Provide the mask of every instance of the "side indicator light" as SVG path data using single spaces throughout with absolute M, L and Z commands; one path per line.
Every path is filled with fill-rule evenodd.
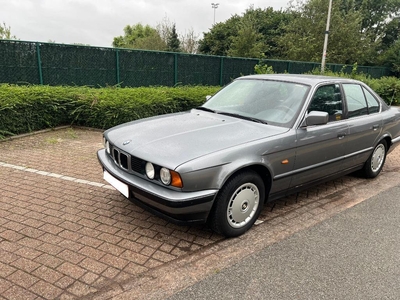
M 172 177 L 171 180 L 171 186 L 178 187 L 176 188 L 181 188 L 183 187 L 183 183 L 181 178 L 180 176 L 177 172 L 170 170 L 171 176 Z

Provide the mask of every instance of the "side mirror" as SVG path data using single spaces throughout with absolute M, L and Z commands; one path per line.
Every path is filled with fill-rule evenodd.
M 308 113 L 303 123 L 302 122 L 302 127 L 304 127 L 316 125 L 320 125 L 327 124 L 329 120 L 329 115 L 327 112 L 317 111 L 312 111 Z
M 206 98 L 206 102 L 213 96 L 209 95 L 208 95 L 204 98 Z

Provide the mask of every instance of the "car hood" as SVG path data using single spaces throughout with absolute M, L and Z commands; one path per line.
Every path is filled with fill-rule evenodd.
M 173 169 L 186 162 L 214 152 L 220 151 L 225 149 L 286 132 L 289 129 L 254 122 L 207 112 L 192 110 L 193 111 L 182 113 L 164 115 L 123 124 L 105 131 L 106 138 L 115 146 L 127 153 L 145 160 Z

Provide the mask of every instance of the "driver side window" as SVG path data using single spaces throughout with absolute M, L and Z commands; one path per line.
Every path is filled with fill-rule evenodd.
M 314 111 L 318 111 L 327 112 L 329 115 L 329 122 L 342 120 L 342 114 L 343 102 L 339 84 L 330 84 L 332 85 L 327 85 L 319 87 L 315 93 L 312 99 L 309 107 L 307 112 Z

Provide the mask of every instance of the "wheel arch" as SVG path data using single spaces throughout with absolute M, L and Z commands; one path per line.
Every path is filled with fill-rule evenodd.
M 243 172 L 248 171 L 248 170 L 253 171 L 259 175 L 262 180 L 264 184 L 265 190 L 265 196 L 264 203 L 267 202 L 268 196 L 271 189 L 272 181 L 272 176 L 270 171 L 266 166 L 259 164 L 252 164 L 250 165 L 244 166 L 238 169 L 237 169 L 226 177 L 223 182 L 221 186 L 225 185 L 228 180 L 233 177 L 239 173 Z
M 387 136 L 382 137 L 380 141 L 383 140 L 387 141 L 386 142 L 387 147 L 386 151 L 388 154 L 390 147 L 391 149 L 392 143 L 392 139 L 389 135 L 385 135 Z
M 207 223 L 214 231 L 228 237 L 232 237 L 240 235 L 247 231 L 254 223 L 257 219 L 268 197 L 269 192 L 271 188 L 271 174 L 267 167 L 259 164 L 252 164 L 237 169 L 226 177 L 220 189 L 215 197 L 215 200 L 208 216 Z M 264 188 L 263 193 L 265 197 L 264 202 L 258 202 L 257 209 L 253 215 L 249 215 L 250 220 L 241 220 L 242 215 L 237 213 L 237 206 L 233 203 L 239 203 L 239 202 L 232 200 L 232 195 L 241 190 L 242 187 L 251 181 L 260 187 L 261 183 L 264 184 Z M 237 221 L 236 217 L 238 217 L 240 227 L 232 226 L 230 222 L 234 222 Z M 243 215 L 249 212 L 248 211 L 242 211 Z M 228 207 L 235 207 L 231 209 L 228 213 Z M 242 225 L 242 221 L 247 222 Z M 230 201 L 232 201 L 230 206 Z

